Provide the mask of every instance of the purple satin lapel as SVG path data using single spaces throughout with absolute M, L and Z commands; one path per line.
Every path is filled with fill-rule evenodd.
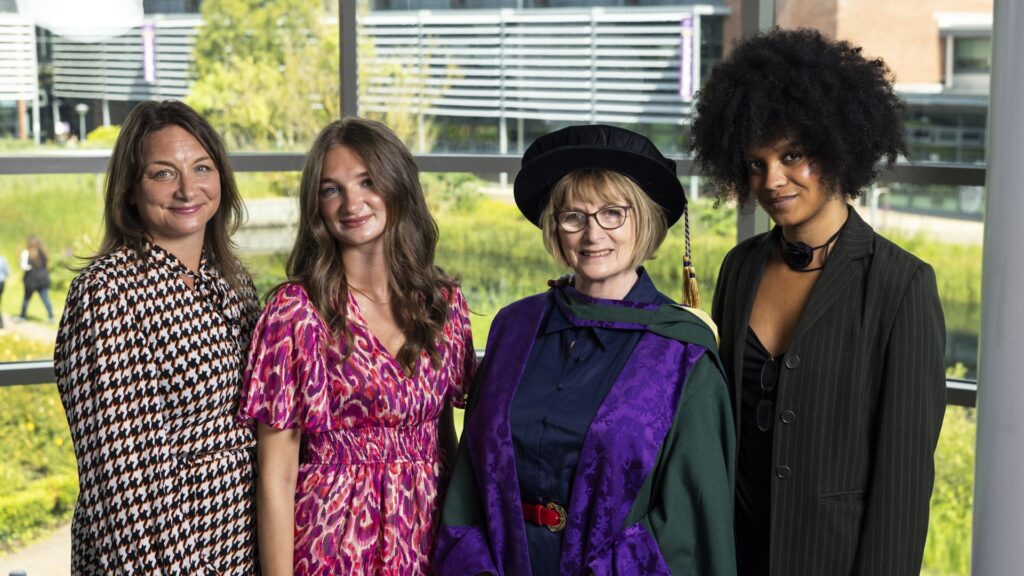
M 509 422 L 510 405 L 544 316 L 547 300 L 547 292 L 523 300 L 506 308 L 495 320 L 487 345 L 488 351 L 483 366 L 482 388 L 474 393 L 480 394 L 480 401 L 472 417 L 466 424 L 465 435 L 486 512 L 490 546 L 500 573 L 517 576 L 527 576 L 531 574 Z
M 601 559 L 602 550 L 607 551 L 611 540 L 619 534 L 644 481 L 653 469 L 662 445 L 675 417 L 675 412 L 682 394 L 686 377 L 705 350 L 699 346 L 686 344 L 646 332 L 640 340 L 591 424 L 581 450 L 573 486 L 562 550 L 560 569 L 562 575 L 581 575 L 590 563 Z M 636 574 L 644 573 L 638 566 Z

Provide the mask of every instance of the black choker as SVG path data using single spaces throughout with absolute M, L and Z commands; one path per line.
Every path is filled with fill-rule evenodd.
M 780 230 L 780 242 L 779 247 L 780 255 L 789 268 L 798 272 L 811 272 L 818 271 L 824 268 L 824 265 L 814 268 L 806 268 L 813 261 L 813 255 L 815 251 L 824 249 L 826 253 L 822 256 L 827 259 L 828 247 L 836 241 L 842 231 L 843 227 L 841 227 L 825 242 L 818 246 L 812 247 L 805 243 L 800 241 L 792 242 L 786 239 Z

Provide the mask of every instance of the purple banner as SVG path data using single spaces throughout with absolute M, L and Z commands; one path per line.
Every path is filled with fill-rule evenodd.
M 148 83 L 153 84 L 157 82 L 156 59 L 156 37 L 155 26 L 151 23 L 142 24 L 141 30 L 143 61 L 143 73 L 144 81 Z
M 680 69 L 679 92 L 681 98 L 686 102 L 691 102 L 694 91 L 693 80 L 693 62 L 694 18 L 691 14 L 681 17 L 680 24 Z

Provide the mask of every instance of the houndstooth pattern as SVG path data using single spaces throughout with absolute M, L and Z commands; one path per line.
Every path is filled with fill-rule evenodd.
M 254 288 L 247 277 L 243 294 L 237 294 L 204 256 L 191 290 L 180 277 L 189 272 L 174 256 L 153 245 L 141 259 L 128 247 L 94 261 L 72 282 L 56 343 L 55 366 L 58 387 L 72 434 L 78 465 L 80 491 L 72 527 L 72 573 L 78 575 L 111 574 L 159 574 L 228 575 L 255 574 L 254 497 L 255 438 L 252 429 L 235 419 L 246 350 L 259 310 Z

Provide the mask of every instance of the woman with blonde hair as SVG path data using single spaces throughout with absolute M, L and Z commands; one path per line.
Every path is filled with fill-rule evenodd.
M 460 403 L 475 366 L 466 302 L 456 283 L 433 264 L 438 231 L 427 209 L 414 160 L 400 140 L 381 123 L 349 117 L 324 128 L 308 153 L 301 179 L 299 233 L 287 264 L 288 280 L 273 292 L 257 327 L 250 355 L 240 417 L 257 420 L 259 465 L 258 498 L 260 552 L 264 574 L 427 574 L 441 495 L 447 481 L 446 459 L 454 456 L 454 434 L 449 406 Z
M 571 282 L 510 304 L 499 312 L 492 325 L 486 356 L 475 384 L 435 554 L 438 575 L 644 575 L 695 574 L 725 576 L 735 573 L 731 496 L 734 438 L 728 390 L 718 359 L 714 331 L 698 310 L 681 308 L 657 289 L 642 265 L 659 248 L 669 226 L 685 215 L 686 199 L 672 160 L 666 158 L 642 135 L 614 126 L 570 126 L 539 138 L 526 151 L 515 184 L 515 200 L 524 217 L 541 229 L 544 242 L 555 261 L 573 271 Z M 686 289 L 688 304 L 696 305 L 696 293 Z

